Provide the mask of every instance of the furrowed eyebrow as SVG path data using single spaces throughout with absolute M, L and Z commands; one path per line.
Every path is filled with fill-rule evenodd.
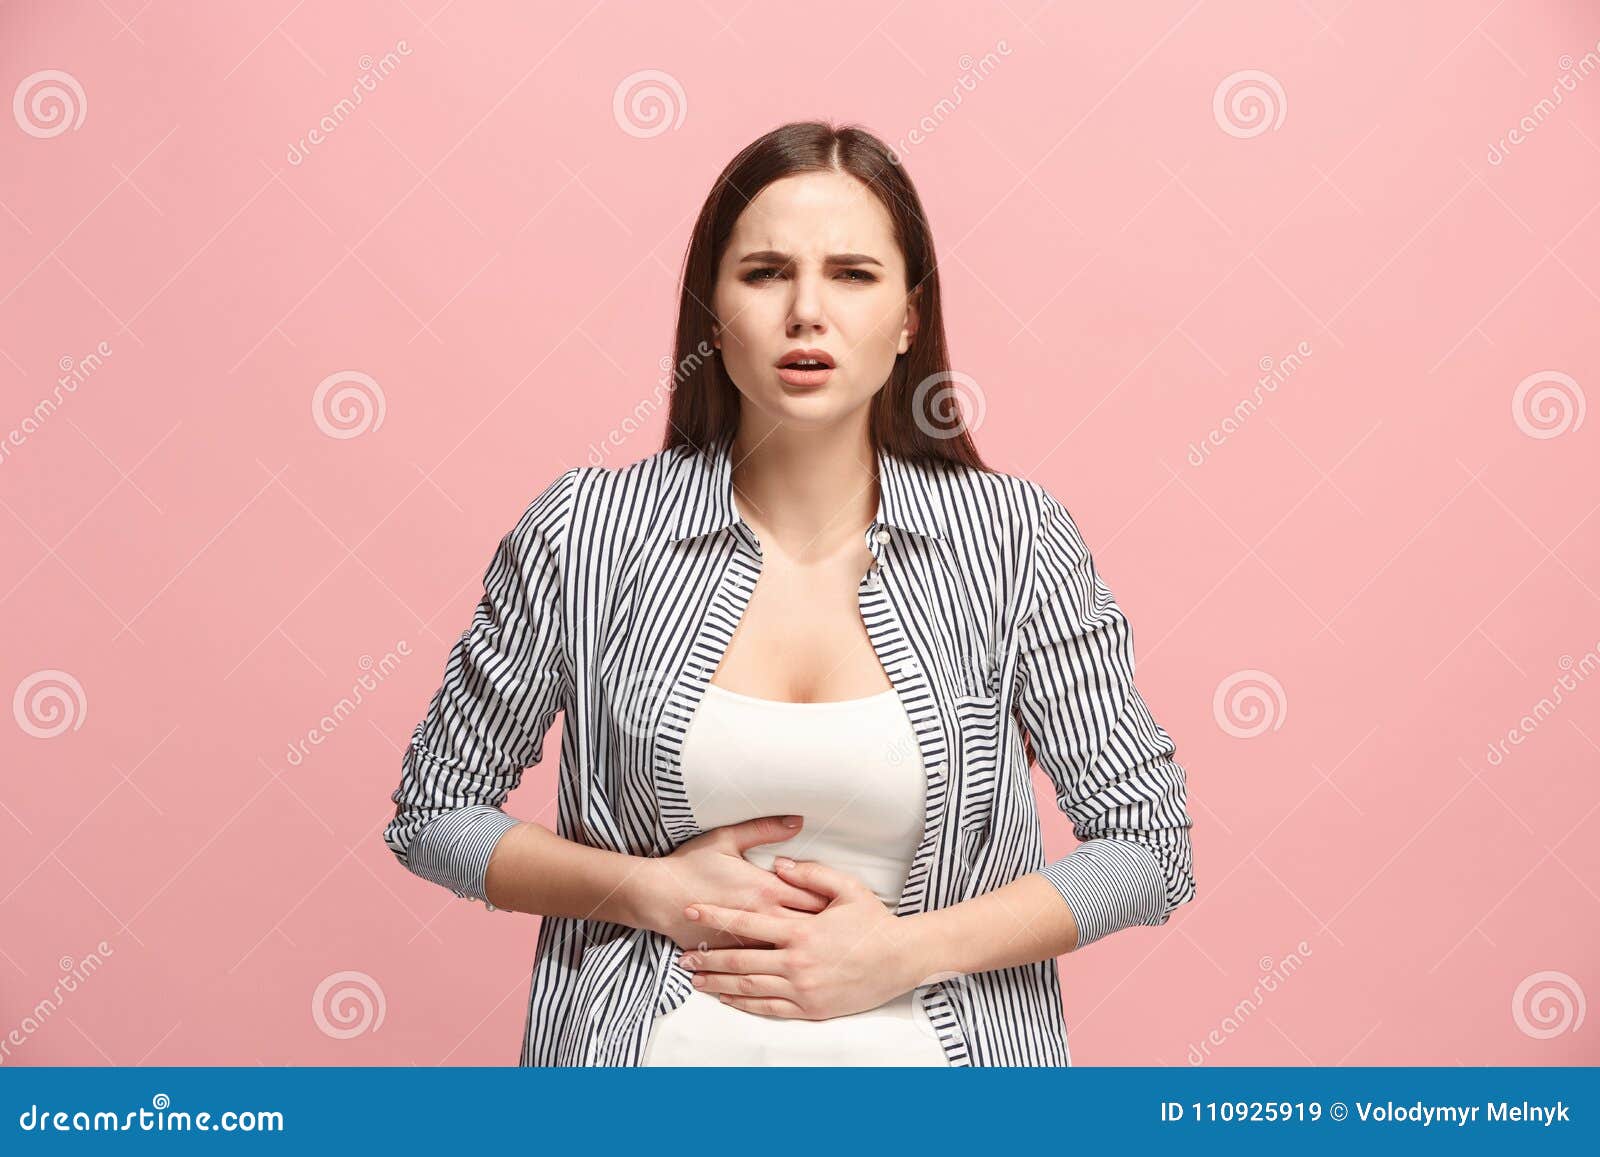
M 881 262 L 869 255 L 858 253 L 829 254 L 824 260 L 825 264 L 835 266 L 874 265 L 881 267 Z M 763 250 L 747 254 L 740 260 L 740 264 L 756 263 L 784 265 L 789 263 L 792 259 L 791 255 L 771 250 Z

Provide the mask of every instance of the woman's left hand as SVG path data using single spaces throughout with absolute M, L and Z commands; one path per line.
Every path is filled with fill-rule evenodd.
M 824 911 L 780 917 L 708 904 L 692 904 L 685 915 L 747 939 L 771 943 L 771 948 L 701 948 L 682 957 L 683 966 L 695 972 L 695 986 L 734 1007 L 771 1016 L 819 1020 L 850 1014 L 879 1006 L 918 985 L 907 922 L 900 919 L 860 879 L 813 861 L 798 862 L 777 856 L 773 868 L 785 881 L 832 898 Z

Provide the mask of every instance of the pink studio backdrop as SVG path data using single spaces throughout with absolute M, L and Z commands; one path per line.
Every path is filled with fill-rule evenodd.
M 726 159 L 777 123 L 817 116 L 861 123 L 901 147 L 936 229 L 952 347 L 980 448 L 1000 469 L 1037 478 L 1071 507 L 1137 634 L 1140 686 L 1189 771 L 1199 897 L 1162 929 L 1135 928 L 1060 961 L 1077 1064 L 1550 1064 L 1600 1060 L 1590 999 L 1600 992 L 1600 528 L 1595 481 L 1600 381 L 1600 15 L 1587 3 L 922 4 L 812 6 L 799 29 L 791 9 L 704 5 L 202 4 L 85 0 L 0 11 L 0 69 L 13 111 L 0 130 L 0 693 L 0 1062 L 8 1064 L 514 1064 L 538 921 L 469 904 L 404 872 L 380 840 L 407 741 L 472 610 L 492 547 L 536 492 L 569 465 L 637 460 L 659 447 L 678 267 L 694 212 Z M 560 722 L 507 811 L 551 824 Z M 1073 843 L 1039 777 L 1049 855 Z M 355 713 L 323 721 L 366 678 Z

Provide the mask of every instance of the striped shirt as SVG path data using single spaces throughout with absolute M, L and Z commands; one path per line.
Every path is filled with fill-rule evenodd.
M 878 452 L 879 508 L 864 537 L 874 562 L 859 586 L 859 606 L 872 646 L 913 725 L 927 777 L 925 825 L 895 914 L 903 916 L 957 904 L 1037 870 L 1057 889 L 1077 921 L 1080 948 L 1129 925 L 1161 925 L 1194 891 L 1184 768 L 1135 686 L 1132 634 L 1067 509 L 1036 482 L 950 463 L 918 461 Z M 484 877 L 494 842 L 517 821 L 501 809 L 525 769 L 541 761 L 544 739 L 558 712 L 563 716 L 556 834 L 633 857 L 661 857 L 700 833 L 685 793 L 681 757 L 686 729 L 750 599 L 761 569 L 761 546 L 734 503 L 729 441 L 701 451 L 679 446 L 620 467 L 572 467 L 548 484 L 501 540 L 484 575 L 484 596 L 446 661 L 443 679 L 406 748 L 385 843 L 412 873 L 486 905 Z M 680 1006 L 693 988 L 679 948 L 666 934 L 595 919 L 542 917 L 519 1064 L 526 1066 L 638 1066 L 654 1018 Z M 951 1066 L 1070 1065 L 1055 959 L 936 980 L 917 989 Z M 1070 854 L 1047 863 L 1019 718 L 1080 842 Z

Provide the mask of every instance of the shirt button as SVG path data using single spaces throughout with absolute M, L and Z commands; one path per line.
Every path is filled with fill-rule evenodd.
M 875 535 L 875 540 L 880 544 L 885 544 L 889 542 L 891 538 L 890 531 L 881 528 Z

